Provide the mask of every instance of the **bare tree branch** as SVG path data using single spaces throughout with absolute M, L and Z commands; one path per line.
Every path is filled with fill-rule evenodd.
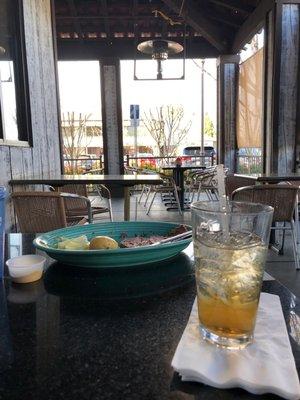
M 182 106 L 166 105 L 168 106 L 157 107 L 155 111 L 149 110 L 148 113 L 144 113 L 143 122 L 145 127 L 156 143 L 160 157 L 172 156 L 176 154 L 179 146 L 183 141 L 187 135 L 191 127 L 192 122 L 188 121 L 184 126 L 184 110 Z
M 88 126 L 88 122 L 92 114 L 85 114 L 79 113 L 77 118 L 74 112 L 67 112 L 66 114 L 62 113 L 62 130 L 64 153 L 67 157 L 67 159 L 77 159 L 85 153 L 86 153 L 86 149 L 89 145 L 94 137 L 101 135 L 101 128 L 98 126 Z M 69 165 L 71 168 L 74 166 L 73 161 L 68 161 Z

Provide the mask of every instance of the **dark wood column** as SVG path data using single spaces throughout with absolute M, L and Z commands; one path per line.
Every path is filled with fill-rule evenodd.
M 219 57 L 217 66 L 218 86 L 217 94 L 218 108 L 217 128 L 218 136 L 218 154 L 217 158 L 218 162 L 224 164 L 231 172 L 235 172 L 236 166 L 236 122 L 237 90 L 239 60 L 239 56 L 235 55 L 224 55 Z
M 103 135 L 104 158 L 105 174 L 123 174 L 124 170 L 123 159 L 123 145 L 122 122 L 121 92 L 120 71 L 120 60 L 115 58 L 110 59 L 100 59 L 101 83 L 102 113 Z
M 264 123 L 265 140 L 264 141 L 264 170 L 268 173 L 285 173 L 294 172 L 300 159 L 299 108 L 299 52 L 300 6 L 299 2 L 286 2 L 278 1 L 275 6 L 268 14 L 266 19 L 265 62 L 265 105 L 264 110 L 265 114 Z

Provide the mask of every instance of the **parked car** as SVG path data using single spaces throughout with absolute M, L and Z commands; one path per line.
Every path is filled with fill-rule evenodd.
M 94 168 L 99 168 L 99 160 L 96 155 L 92 154 L 83 154 L 81 155 L 77 158 L 72 159 L 69 155 L 63 154 L 65 170 L 68 173 L 77 173 L 81 174 L 82 173 L 87 172 Z
M 194 156 L 200 156 L 201 154 L 201 147 L 199 146 L 188 146 L 190 147 L 185 147 L 183 150 L 183 155 Z M 204 146 L 204 155 L 207 157 L 215 156 L 216 154 L 216 152 L 213 146 Z
M 95 155 L 91 154 L 84 154 L 79 157 L 82 168 L 85 169 L 86 172 L 92 169 L 97 157 Z

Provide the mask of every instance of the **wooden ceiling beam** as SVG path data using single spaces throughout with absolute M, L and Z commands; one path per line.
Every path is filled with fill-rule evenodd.
M 213 20 L 221 22 L 225 24 L 233 27 L 237 29 L 238 28 L 239 28 L 241 24 L 233 18 L 229 18 L 224 16 L 216 15 L 218 14 L 213 14 L 211 17 Z
M 84 15 L 77 16 L 67 15 L 56 15 L 56 17 L 55 17 L 57 21 L 71 20 L 83 20 L 81 21 L 88 20 L 86 21 L 93 20 L 102 20 L 106 19 L 111 20 L 117 20 L 121 19 L 128 20 L 153 20 L 153 15 L 129 15 L 131 14 L 124 15 L 120 14 L 120 15 Z M 175 14 L 172 15 L 168 15 L 171 19 L 175 19 L 179 16 Z
M 67 2 L 70 12 L 73 17 L 77 17 L 77 11 L 74 2 L 74 0 L 67 0 Z M 81 39 L 83 39 L 83 34 L 82 32 L 80 22 L 79 24 L 78 20 L 74 20 L 74 24 L 76 31 L 80 38 Z
M 209 17 L 205 13 L 201 11 L 201 13 L 190 3 L 186 1 L 182 16 L 187 25 L 191 26 L 195 31 L 199 33 L 211 44 L 222 53 L 226 53 L 228 49 L 227 41 L 224 37 L 224 34 L 217 26 L 210 22 Z M 182 0 L 162 0 L 172 11 L 179 14 L 181 7 Z
M 121 59 L 133 59 L 135 53 L 134 48 L 135 43 L 133 39 L 126 38 L 113 41 L 109 45 L 106 40 L 86 40 L 81 42 L 77 39 L 58 39 L 57 41 L 58 55 L 58 60 L 91 60 L 98 59 L 102 57 L 117 57 Z M 186 42 L 186 58 L 215 58 L 219 56 L 219 51 L 202 38 L 199 38 Z M 145 55 L 139 52 L 136 55 L 137 59 L 145 59 L 149 60 L 149 55 Z
M 101 3 L 104 16 L 104 22 L 106 34 L 108 38 L 111 36 L 110 27 L 108 19 L 108 12 L 107 1 L 105 0 L 101 0 Z
M 253 7 L 247 6 L 249 5 L 244 5 L 238 0 L 228 0 L 224 1 L 218 0 L 210 0 L 210 2 L 222 7 L 232 10 L 235 10 L 241 12 L 245 14 L 251 14 L 253 11 Z
M 233 40 L 231 51 L 234 54 L 238 53 L 252 38 L 259 30 L 259 29 L 263 27 L 267 13 L 275 6 L 276 0 L 261 0 L 260 2 L 253 12 L 249 16 L 237 32 Z

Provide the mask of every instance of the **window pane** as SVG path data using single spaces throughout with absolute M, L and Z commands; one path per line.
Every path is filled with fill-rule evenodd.
M 134 62 L 129 60 L 121 61 L 122 106 L 123 122 L 123 133 L 124 153 L 133 157 L 136 151 L 138 157 L 147 159 L 150 155 L 163 157 L 167 156 L 174 157 L 183 155 L 185 147 L 194 146 L 196 150 L 201 143 L 201 60 L 186 59 L 186 72 L 184 80 L 134 80 Z M 206 59 L 204 67 L 204 146 L 209 147 L 216 150 L 216 59 Z M 182 60 L 165 60 L 163 69 L 165 77 L 182 76 Z M 156 62 L 152 60 L 138 60 L 140 76 L 149 76 L 151 71 L 155 70 Z M 130 118 L 130 105 L 139 105 L 139 117 L 138 126 L 134 127 L 134 123 Z M 154 161 L 151 161 L 153 167 Z
M 64 148 L 64 165 L 66 173 L 80 173 L 85 172 L 91 169 L 100 169 L 102 165 L 103 145 L 102 128 L 100 80 L 100 67 L 98 61 L 58 61 L 59 86 L 61 113 L 62 132 Z
M 22 9 L 19 9 L 22 3 L 16 0 L 0 0 L 0 110 L 2 123 L 0 129 L 0 138 L 7 140 L 28 140 L 31 129 L 30 122 L 30 116 L 29 101 L 25 101 L 28 96 L 28 90 L 27 77 L 24 70 L 26 64 L 25 59 L 24 45 L 22 37 L 23 27 L 23 22 Z
M 13 61 L 0 61 L 0 78 L 1 80 L 0 87 L 1 107 L 2 111 L 3 131 L 3 135 L 5 139 L 10 140 L 18 140 L 18 132 L 16 110 L 16 104 L 15 87 L 14 74 Z

